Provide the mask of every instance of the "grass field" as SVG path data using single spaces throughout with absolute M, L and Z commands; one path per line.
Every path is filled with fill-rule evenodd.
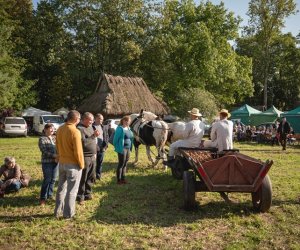
M 135 168 L 130 164 L 128 171 L 128 185 L 116 185 L 115 171 L 117 158 L 111 146 L 105 157 L 103 179 L 94 186 L 94 199 L 86 202 L 83 206 L 76 205 L 76 218 L 70 221 L 66 220 L 58 220 L 53 217 L 54 202 L 50 202 L 44 207 L 40 207 L 38 201 L 42 177 L 40 158 L 40 153 L 37 145 L 38 137 L 27 138 L 0 138 L 0 157 L 1 161 L 5 156 L 15 156 L 18 162 L 33 178 L 28 188 L 22 189 L 17 194 L 11 194 L 0 200 L 0 249 L 300 249 L 300 205 L 298 201 L 300 194 L 300 146 L 289 146 L 285 152 L 278 146 L 236 143 L 234 148 L 239 148 L 241 152 L 262 160 L 273 159 L 274 163 L 269 173 L 273 187 L 273 205 L 268 213 L 257 213 L 252 209 L 251 198 L 249 194 L 234 193 L 229 196 L 239 204 L 226 204 L 217 193 L 197 193 L 198 209 L 188 212 L 182 209 L 182 182 L 172 178 L 170 171 L 165 172 L 161 166 L 157 169 L 150 168 L 142 146 L 139 163 Z

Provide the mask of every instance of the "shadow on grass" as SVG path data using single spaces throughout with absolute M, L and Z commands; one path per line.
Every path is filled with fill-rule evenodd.
M 51 214 L 39 214 L 24 216 L 25 215 L 8 216 L 4 216 L 0 215 L 0 220 L 3 222 L 7 223 L 14 222 L 25 221 L 29 222 L 34 221 L 38 219 L 53 219 L 53 213 Z
M 100 192 L 102 196 L 99 202 L 99 205 L 91 219 L 102 223 L 115 224 L 147 224 L 164 227 L 170 226 L 179 223 L 191 223 L 201 219 L 214 218 L 225 218 L 233 215 L 238 216 L 247 216 L 255 213 L 252 207 L 251 201 L 247 202 L 243 202 L 236 204 L 226 204 L 223 200 L 210 202 L 203 205 L 198 205 L 196 209 L 192 211 L 184 211 L 183 206 L 182 181 L 178 181 L 172 178 L 169 173 L 162 172 L 160 173 L 154 172 L 150 174 L 143 172 L 139 169 L 135 169 L 133 175 L 129 174 L 128 178 L 129 184 L 117 185 L 115 177 L 109 184 L 95 187 L 93 192 Z
M 31 188 L 36 186 L 40 188 L 41 188 L 42 182 L 44 180 L 40 179 L 31 179 L 29 183 L 29 186 L 25 188 Z
M 22 189 L 17 192 L 19 193 L 10 193 L 5 195 L 5 198 L 1 199 L 0 200 L 0 207 L 4 208 L 13 207 L 30 207 L 34 205 L 38 205 L 38 201 L 36 197 L 33 195 L 28 195 L 26 196 L 22 194 L 23 189 L 22 191 Z
M 272 202 L 272 205 L 275 206 L 291 205 L 299 205 L 300 203 L 298 199 L 296 198 L 295 200 L 289 199 L 291 200 L 279 200 L 275 199 L 275 201 L 273 198 Z

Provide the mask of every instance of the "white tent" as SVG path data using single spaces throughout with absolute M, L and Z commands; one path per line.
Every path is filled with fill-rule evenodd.
M 30 107 L 22 111 L 22 116 L 31 117 L 35 116 L 36 115 L 51 115 L 51 112 L 38 109 L 33 107 Z
M 66 118 L 69 111 L 69 110 L 63 107 L 61 108 L 60 108 L 53 112 L 53 114 L 58 115 L 60 115 L 64 117 L 65 118 Z

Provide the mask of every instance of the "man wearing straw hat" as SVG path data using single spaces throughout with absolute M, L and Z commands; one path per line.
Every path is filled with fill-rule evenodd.
M 164 161 L 164 164 L 169 165 L 167 166 L 173 167 L 173 166 L 175 162 L 175 158 L 176 152 L 179 147 L 199 147 L 201 141 L 204 134 L 204 125 L 200 119 L 202 115 L 197 108 L 193 108 L 192 110 L 187 112 L 190 114 L 191 121 L 186 124 L 183 136 L 183 139 L 177 141 L 171 144 L 169 150 L 168 161 Z
M 233 143 L 232 139 L 233 133 L 233 122 L 228 120 L 230 116 L 230 114 L 227 109 L 223 109 L 219 112 L 220 120 L 212 125 L 212 128 L 210 136 L 211 136 L 211 140 L 204 141 L 204 147 L 214 147 L 218 148 L 218 151 L 228 150 L 233 148 Z

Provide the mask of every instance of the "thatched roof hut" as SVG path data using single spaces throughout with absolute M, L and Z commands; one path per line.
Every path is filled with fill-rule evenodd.
M 106 74 L 102 74 L 97 85 L 95 92 L 89 97 L 85 99 L 78 109 L 81 112 L 102 113 L 106 117 L 118 117 L 129 114 L 135 113 L 139 113 L 141 109 L 147 110 L 157 114 L 168 114 L 169 110 L 168 106 L 157 98 L 154 94 L 152 94 L 144 80 L 142 78 L 134 77 L 128 77 L 114 76 Z

